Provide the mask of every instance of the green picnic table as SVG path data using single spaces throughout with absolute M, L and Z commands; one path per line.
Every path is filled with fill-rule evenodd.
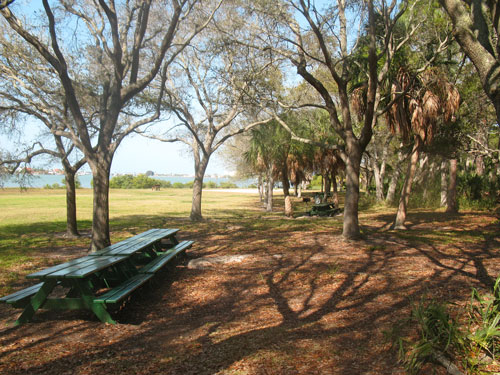
M 176 234 L 180 229 L 153 229 L 112 245 L 97 252 L 30 274 L 26 278 L 40 280 L 40 283 L 7 296 L 0 298 L 0 302 L 5 302 L 15 307 L 24 309 L 14 325 L 18 325 L 29 322 L 38 309 L 86 309 L 91 311 L 103 322 L 116 323 L 109 314 L 108 308 L 119 303 L 134 291 L 153 277 L 155 273 L 175 257 L 193 245 L 193 241 L 177 241 Z M 56 296 L 54 292 L 58 286 L 65 288 L 65 296 Z
M 340 212 L 340 209 L 335 207 L 335 205 L 336 204 L 327 202 L 328 203 L 322 203 L 314 204 L 311 209 L 311 210 L 306 213 L 310 216 L 333 216 L 339 212 Z

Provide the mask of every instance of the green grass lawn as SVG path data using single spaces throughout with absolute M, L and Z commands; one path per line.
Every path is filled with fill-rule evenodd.
M 34 269 L 48 264 L 52 261 L 38 256 L 34 260 L 34 254 L 44 249 L 73 247 L 78 248 L 88 248 L 90 241 L 88 236 L 74 239 L 63 237 L 66 227 L 66 219 L 65 190 L 31 189 L 24 191 L 12 188 L 0 190 L 0 268 L 3 272 L 0 278 L 0 295 L 11 289 L 10 285 Z M 187 218 L 191 208 L 191 189 L 164 189 L 157 191 L 142 189 L 129 190 L 113 188 L 110 192 L 110 225 L 112 242 L 116 242 L 133 234 L 155 227 L 170 227 Z M 255 195 L 212 192 L 204 192 L 203 197 L 203 212 L 206 217 L 228 218 L 242 216 L 249 217 L 260 213 L 256 205 L 258 201 Z M 78 189 L 77 194 L 77 216 L 79 230 L 88 234 L 91 228 L 92 210 L 92 189 Z M 183 228 L 195 225 L 187 220 Z
M 228 225 L 238 225 L 245 231 L 273 229 L 281 231 L 309 229 L 313 227 L 319 230 L 330 228 L 332 224 L 322 219 L 312 221 L 308 220 L 288 220 L 283 217 L 283 200 L 281 195 L 276 194 L 274 213 L 265 213 L 256 194 L 233 193 L 214 191 L 204 191 L 203 196 L 202 209 L 204 217 L 209 220 L 199 223 L 194 223 L 188 220 L 191 208 L 192 193 L 191 189 L 163 189 L 159 192 L 146 189 L 110 189 L 110 227 L 112 243 L 154 227 L 178 227 L 185 231 L 195 232 L 199 230 L 218 229 Z M 68 248 L 85 249 L 89 247 L 92 215 L 92 189 L 77 189 L 77 210 L 78 228 L 85 236 L 78 238 L 65 238 L 66 222 L 65 189 L 30 189 L 23 191 L 13 188 L 0 190 L 0 267 L 3 271 L 0 276 L 0 296 L 18 287 L 16 282 L 23 282 L 25 275 L 41 267 L 51 265 L 55 260 L 40 255 L 41 252 Z M 309 208 L 297 198 L 294 209 L 298 217 Z M 271 217 L 275 220 L 255 220 L 261 217 Z M 335 225 L 342 225 L 338 219 Z

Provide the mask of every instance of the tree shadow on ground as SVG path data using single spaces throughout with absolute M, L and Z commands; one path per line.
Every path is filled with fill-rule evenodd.
M 383 243 L 378 239 L 349 242 L 342 241 L 339 234 L 292 232 L 285 236 L 277 227 L 267 231 L 232 228 L 224 235 L 224 224 L 219 224 L 211 230 L 204 228 L 198 232 L 200 242 L 188 256 L 194 257 L 226 254 L 236 248 L 239 253 L 254 254 L 255 262 L 203 270 L 193 270 L 185 267 L 185 262 L 162 273 L 153 286 L 143 290 L 116 316 L 120 324 L 116 327 L 107 327 L 95 321 L 85 321 L 74 328 L 69 321 L 49 321 L 54 327 L 52 334 L 29 341 L 39 322 L 4 332 L 1 345 L 10 345 L 18 339 L 21 343 L 17 350 L 35 353 L 39 350 L 55 351 L 61 336 L 79 343 L 79 336 L 98 332 L 103 336 L 94 338 L 83 350 L 71 350 L 40 362 L 24 363 L 24 368 L 5 373 L 54 374 L 69 367 L 75 373 L 87 372 L 109 374 L 127 373 L 190 374 L 240 373 L 257 374 L 333 374 L 396 373 L 400 371 L 395 353 L 388 350 L 389 344 L 381 343 L 385 331 L 408 313 L 411 303 L 429 293 L 455 302 L 468 297 L 471 285 L 489 286 L 497 271 L 498 249 L 485 239 L 471 248 L 460 245 L 446 247 L 420 242 L 410 243 L 394 234 L 386 233 Z M 12 358 L 13 352 L 6 349 L 0 357 Z M 433 221 L 447 222 L 444 215 Z

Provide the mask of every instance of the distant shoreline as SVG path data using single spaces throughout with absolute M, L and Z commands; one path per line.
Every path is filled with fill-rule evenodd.
M 48 175 L 31 175 L 21 184 L 16 178 L 16 176 L 11 176 L 0 180 L 0 188 L 18 188 L 22 187 L 29 188 L 43 188 L 47 185 L 51 186 L 55 184 L 61 185 L 61 187 L 64 187 L 64 175 L 46 174 Z M 240 181 L 225 177 L 213 177 L 212 176 L 204 178 L 204 182 L 214 182 L 218 184 L 222 182 L 231 182 L 235 184 L 240 188 L 246 188 L 254 182 L 253 180 Z M 177 182 L 186 183 L 193 181 L 195 177 L 181 176 L 174 176 L 154 175 L 149 178 L 151 178 L 163 181 L 170 181 L 172 184 Z M 77 175 L 81 188 L 91 188 L 92 175 L 85 174 L 85 175 Z

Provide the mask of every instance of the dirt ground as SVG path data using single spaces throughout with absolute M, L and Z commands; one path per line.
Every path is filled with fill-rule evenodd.
M 455 216 L 425 212 L 409 214 L 409 229 L 403 233 L 383 230 L 390 217 L 375 215 L 362 217 L 364 240 L 349 242 L 343 241 L 339 223 L 328 230 L 328 220 L 335 221 L 341 218 L 318 219 L 319 228 L 281 225 L 256 227 L 233 222 L 212 221 L 198 230 L 182 230 L 180 239 L 194 239 L 196 243 L 178 263 L 157 275 L 152 284 L 137 291 L 121 310 L 114 314 L 119 325 L 104 324 L 86 312 L 58 312 L 38 311 L 32 323 L 19 327 L 11 327 L 20 310 L 0 305 L 0 374 L 239 374 L 404 374 L 395 351 L 386 337 L 394 323 L 408 316 L 412 304 L 427 293 L 437 299 L 464 304 L 469 300 L 471 287 L 488 290 L 500 272 L 500 227 L 498 219 L 488 214 L 469 213 Z M 190 259 L 246 255 L 233 262 L 207 262 L 196 268 L 188 267 Z M 85 254 L 83 249 L 54 249 L 52 255 L 65 260 Z

